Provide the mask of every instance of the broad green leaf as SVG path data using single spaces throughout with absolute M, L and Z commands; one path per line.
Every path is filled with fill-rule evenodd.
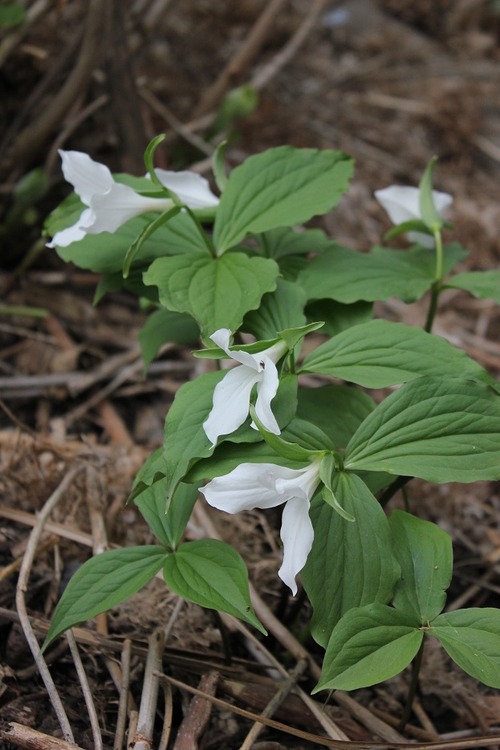
M 399 567 L 392 553 L 390 542 L 388 521 L 380 505 L 360 478 L 353 474 L 340 473 L 335 476 L 332 488 L 341 507 L 356 519 L 353 523 L 343 520 L 334 509 L 319 498 L 313 501 L 310 513 L 315 532 L 314 542 L 302 575 L 304 586 L 313 607 L 312 634 L 316 641 L 325 648 L 335 624 L 348 610 L 375 602 L 386 603 L 391 599 L 396 582 L 399 576 Z
M 264 634 L 265 630 L 253 612 L 250 600 L 247 569 L 240 555 L 230 546 L 220 541 L 209 539 L 185 543 L 174 553 L 170 554 L 165 561 L 163 570 L 166 583 L 173 591 L 190 601 L 209 608 L 229 613 L 251 624 Z
M 439 615 L 432 623 L 428 632 L 439 640 L 449 655 L 464 671 L 484 684 L 494 688 L 500 688 L 500 610 L 492 608 L 472 608 L 464 610 L 458 610 Z
M 372 303 L 362 302 L 358 302 L 350 304 L 345 304 L 326 299 L 310 303 L 307 305 L 305 310 L 308 320 L 322 320 L 325 324 L 321 332 L 330 336 L 334 336 L 351 327 L 366 322 L 372 318 Z
M 487 373 L 461 350 L 454 347 L 444 339 L 415 327 L 383 320 L 373 320 L 347 329 L 320 346 L 309 355 L 302 364 L 301 371 L 332 376 L 370 388 L 379 388 L 406 382 L 422 375 L 469 375 L 488 378 Z
M 160 303 L 172 311 L 189 313 L 199 324 L 203 337 L 207 337 L 220 328 L 228 328 L 233 331 L 239 328 L 246 313 L 257 308 L 263 295 L 275 289 L 279 270 L 277 265 L 273 260 L 256 257 L 249 258 L 245 253 L 233 252 L 216 259 L 205 253 L 193 253 L 161 258 L 154 261 L 144 275 L 145 284 L 159 287 Z
M 178 390 L 174 400 L 167 414 L 165 425 L 165 436 L 163 448 L 167 471 L 168 483 L 168 490 L 166 504 L 166 510 L 179 483 L 196 460 L 210 455 L 212 451 L 211 445 L 203 429 L 203 424 L 212 408 L 213 392 L 216 385 L 225 375 L 224 371 L 205 373 L 194 380 L 186 383 Z
M 70 580 L 55 610 L 47 636 L 44 643 L 44 649 L 58 636 L 71 627 L 95 616 L 120 603 L 139 590 L 155 576 L 165 562 L 166 554 L 163 548 L 156 546 L 139 546 L 107 551 L 90 559 L 81 566 Z
M 293 255 L 307 255 L 320 253 L 325 248 L 332 243 L 320 229 L 310 229 L 298 232 L 291 228 L 287 227 L 281 227 L 270 231 L 256 237 L 257 242 L 261 245 L 265 252 L 266 257 L 277 259 Z
M 394 510 L 390 518 L 389 523 L 394 553 L 401 567 L 401 578 L 396 588 L 393 604 L 396 608 L 416 618 L 423 625 L 427 625 L 443 610 L 446 599 L 446 593 L 451 581 L 453 569 L 453 556 L 451 539 L 449 535 L 435 524 L 418 518 L 402 511 Z
M 296 284 L 278 278 L 276 290 L 263 296 L 259 308 L 247 314 L 243 323 L 243 329 L 252 333 L 259 339 L 272 339 L 281 330 L 306 325 L 304 310 L 306 299 L 304 291 Z
M 460 273 L 450 278 L 446 283 L 446 287 L 457 288 L 467 291 L 476 297 L 483 299 L 493 299 L 500 304 L 500 271 L 496 270 L 488 271 L 475 271 Z
M 291 468 L 303 468 L 306 462 L 287 459 L 280 455 L 264 441 L 250 445 L 246 442 L 234 444 L 232 435 L 229 441 L 219 444 L 211 457 L 195 463 L 186 476 L 186 481 L 193 482 L 200 482 L 204 479 L 211 479 L 228 473 L 242 463 L 273 463 Z M 318 428 L 314 425 L 301 419 L 293 419 L 282 431 L 281 436 L 284 440 L 299 444 L 305 448 L 313 451 L 330 450 L 334 447 L 327 436 Z M 260 433 L 253 431 L 259 438 Z
M 297 416 L 313 423 L 327 434 L 336 448 L 344 448 L 365 418 L 372 412 L 376 405 L 372 398 L 365 392 L 351 386 L 339 385 L 329 385 L 316 388 L 298 387 L 298 399 Z
M 159 447 L 149 455 L 145 462 L 137 474 L 133 482 L 132 491 L 130 495 L 129 500 L 133 499 L 147 487 L 166 476 L 167 467 L 162 447 Z
M 372 685 L 390 678 L 401 672 L 412 660 L 419 650 L 424 634 L 412 618 L 405 614 L 382 604 L 375 603 L 362 607 L 349 610 L 333 629 L 326 651 L 321 678 L 313 693 L 326 689 L 351 690 Z
M 167 500 L 167 508 L 171 496 L 178 484 L 197 461 L 212 454 L 212 448 L 202 426 L 212 407 L 214 387 L 225 376 L 227 371 L 204 373 L 194 380 L 183 385 L 177 393 L 173 403 L 168 412 L 165 425 L 164 455 L 166 463 L 169 486 Z M 281 428 L 289 422 L 295 412 L 296 399 L 297 377 L 293 375 L 288 375 L 281 378 L 277 395 L 272 402 L 273 412 Z M 263 439 L 257 429 L 250 428 L 249 420 L 238 431 L 219 439 L 244 443 L 243 454 L 249 443 Z M 189 483 L 197 479 L 186 478 Z
M 463 378 L 440 378 L 424 376 L 404 385 L 376 407 L 360 426 L 346 448 L 345 468 L 352 471 L 385 471 L 391 474 L 419 477 L 434 482 L 465 482 L 500 479 L 500 395 L 486 384 Z
M 352 159 L 339 151 L 308 149 L 298 149 L 288 146 L 282 146 L 251 157 L 231 172 L 219 204 L 214 225 L 214 242 L 219 255 L 238 244 L 249 234 L 262 233 L 278 227 L 288 227 L 303 223 L 316 215 L 324 214 L 333 208 L 346 190 L 353 168 Z
M 258 443 L 248 444 L 237 444 L 226 442 L 219 444 L 211 457 L 197 461 L 190 469 L 185 478 L 187 482 L 201 483 L 205 480 L 209 480 L 229 473 L 243 463 L 272 463 L 294 469 L 304 468 L 304 462 L 288 460 L 280 456 L 268 445 L 263 441 Z
M 168 479 L 164 477 L 145 488 L 135 496 L 134 501 L 149 526 L 161 544 L 172 550 L 176 548 L 183 534 L 195 503 L 198 496 L 198 487 L 182 483 L 178 485 L 174 493 L 167 514 L 166 509 L 166 502 L 168 487 Z
M 306 462 L 317 457 L 319 452 L 311 450 L 305 448 L 297 442 L 288 441 L 283 438 L 282 434 L 278 435 L 270 432 L 265 428 L 258 418 L 253 405 L 250 409 L 251 416 L 258 428 L 265 441 L 273 451 L 280 456 L 288 460 L 300 462 Z
M 313 259 L 299 275 L 298 280 L 300 284 L 306 291 L 309 300 L 330 299 L 349 304 L 363 300 L 369 302 L 385 300 L 397 296 L 407 302 L 412 302 L 418 299 L 429 290 L 434 280 L 435 270 L 435 251 L 418 246 L 405 250 L 394 250 L 375 246 L 370 253 L 360 253 L 333 243 L 317 257 Z M 444 248 L 443 273 L 448 273 L 458 262 L 466 256 L 466 252 L 459 246 L 449 245 Z
M 144 227 L 142 231 L 131 244 L 127 250 L 124 257 L 122 274 L 125 279 L 129 276 L 133 264 L 138 255 L 143 244 L 160 228 L 178 215 L 181 209 L 177 205 L 169 210 L 162 213 L 156 218 Z
M 149 365 L 153 360 L 162 346 L 168 342 L 180 344 L 189 344 L 195 342 L 199 336 L 199 329 L 197 324 L 190 316 L 161 308 L 150 315 L 138 335 L 145 366 Z
M 147 214 L 129 221 L 112 234 L 105 232 L 94 235 L 88 235 L 81 240 L 66 247 L 56 248 L 58 255 L 67 262 L 72 262 L 79 267 L 106 274 L 121 273 L 126 252 L 150 221 L 157 217 L 153 214 Z M 146 267 L 156 258 L 184 253 L 201 252 L 207 255 L 207 249 L 194 223 L 186 213 L 181 213 L 159 228 L 156 232 L 144 242 L 134 260 L 133 267 Z M 76 196 L 72 195 L 49 217 L 46 223 L 47 232 L 52 235 L 64 227 L 69 226 L 77 220 L 84 207 Z

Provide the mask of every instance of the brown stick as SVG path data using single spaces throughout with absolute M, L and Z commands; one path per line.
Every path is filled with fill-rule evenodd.
M 286 3 L 286 0 L 271 0 L 265 6 L 263 11 L 252 28 L 245 42 L 216 80 L 206 91 L 198 106 L 193 113 L 193 117 L 197 118 L 216 107 L 226 92 L 242 74 L 257 54 L 271 31 L 275 19 Z
M 9 166 L 18 163 L 26 163 L 30 161 L 64 117 L 72 105 L 86 88 L 95 66 L 101 44 L 101 39 L 103 24 L 103 13 L 106 7 L 106 0 L 90 0 L 87 15 L 87 25 L 79 57 L 76 65 L 60 90 L 52 100 L 50 106 L 38 116 L 35 122 L 29 124 L 19 135 L 10 149 L 8 158 Z
M 49 736 L 31 728 L 22 725 L 15 722 L 8 722 L 4 727 L 0 727 L 0 739 L 25 750 L 84 750 L 79 746 L 71 743 L 64 740 Z

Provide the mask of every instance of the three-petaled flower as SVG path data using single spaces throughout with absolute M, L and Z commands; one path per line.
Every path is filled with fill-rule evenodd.
M 375 197 L 387 213 L 392 222 L 396 225 L 412 220 L 421 220 L 420 199 L 420 190 L 416 187 L 393 185 L 374 192 Z M 433 190 L 432 195 L 435 208 L 439 214 L 443 214 L 451 204 L 453 199 L 450 194 Z M 434 247 L 434 238 L 422 232 L 411 231 L 407 234 L 410 241 L 417 242 L 425 247 Z
M 260 464 L 244 463 L 226 475 L 211 480 L 201 491 L 210 505 L 220 510 L 233 513 L 256 508 L 265 509 L 272 508 L 284 503 L 280 536 L 283 543 L 283 560 L 278 574 L 295 596 L 297 592 L 296 577 L 305 564 L 313 543 L 314 531 L 309 515 L 310 502 L 320 482 L 320 472 L 321 458 L 317 457 L 308 466 L 298 469 L 293 469 L 273 464 L 264 463 Z
M 252 354 L 246 351 L 229 349 L 231 333 L 228 329 L 219 329 L 209 338 L 226 353 L 228 357 L 239 363 L 238 367 L 231 369 L 215 387 L 213 395 L 213 406 L 203 426 L 205 433 L 214 446 L 219 436 L 230 434 L 244 423 L 249 413 L 251 392 L 256 384 L 257 388 L 257 397 L 255 405 L 255 413 L 265 429 L 274 434 L 280 434 L 280 429 L 271 408 L 271 402 L 278 391 L 279 379 L 276 364 L 286 352 L 288 347 L 284 341 L 280 341 L 257 353 Z
M 97 234 L 103 232 L 113 232 L 130 219 L 147 212 L 163 212 L 175 206 L 172 198 L 152 197 L 141 195 L 129 186 L 115 181 L 108 167 L 91 159 L 87 154 L 75 151 L 59 151 L 62 159 L 62 168 L 65 179 L 74 187 L 75 192 L 86 206 L 75 224 L 56 233 L 48 247 L 65 247 L 84 238 L 88 234 Z M 162 184 L 177 196 L 181 202 L 192 209 L 215 207 L 218 203 L 218 198 L 211 192 L 207 180 L 195 173 L 187 171 L 175 172 L 158 169 L 154 171 Z

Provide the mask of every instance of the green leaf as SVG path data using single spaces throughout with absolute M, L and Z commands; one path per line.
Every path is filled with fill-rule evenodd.
M 172 311 L 188 313 L 194 317 L 200 327 L 203 337 L 207 337 L 220 328 L 228 328 L 233 331 L 239 328 L 246 313 L 257 308 L 263 295 L 275 289 L 279 270 L 277 264 L 272 260 L 256 257 L 249 258 L 243 253 L 238 252 L 228 253 L 222 257 L 214 259 L 205 252 L 161 258 L 154 261 L 144 276 L 145 284 L 159 287 L 160 303 Z
M 138 335 L 145 366 L 149 365 L 153 360 L 162 346 L 168 342 L 180 344 L 192 344 L 199 338 L 199 327 L 189 315 L 177 313 L 163 308 L 151 313 Z
M 154 168 L 154 155 L 158 147 L 167 138 L 166 134 L 159 134 L 150 141 L 145 151 L 144 158 L 144 163 L 151 180 L 151 183 L 160 188 L 165 195 L 171 195 L 171 192 L 163 184 L 159 179 Z
M 351 690 L 372 685 L 390 678 L 401 672 L 412 660 L 419 650 L 424 634 L 408 615 L 385 605 L 377 603 L 349 610 L 341 619 L 333 630 L 326 651 L 321 678 L 313 693 L 326 689 Z
M 383 320 L 373 320 L 347 329 L 320 346 L 309 355 L 302 364 L 301 371 L 332 376 L 370 388 L 379 388 L 406 382 L 422 375 L 471 375 L 479 378 L 483 375 L 488 378 L 487 373 L 461 350 L 454 347 L 444 339 L 415 327 Z
M 134 480 L 129 500 L 133 499 L 147 487 L 166 476 L 167 467 L 161 446 L 150 454 L 137 474 Z
M 418 246 L 404 251 L 378 247 L 374 247 L 370 253 L 362 253 L 331 243 L 330 247 L 311 261 L 298 277 L 299 284 L 306 290 L 309 300 L 329 299 L 348 304 L 363 300 L 368 302 L 381 301 L 397 296 L 407 302 L 412 302 L 418 299 L 429 290 L 434 281 L 435 269 L 435 251 Z M 467 253 L 459 246 L 449 245 L 444 248 L 443 273 L 448 273 Z
M 238 244 L 250 233 L 261 233 L 279 227 L 297 225 L 305 222 L 314 216 L 324 214 L 333 208 L 347 188 L 348 181 L 352 173 L 352 159 L 340 152 L 314 149 L 298 149 L 288 146 L 275 148 L 249 158 L 231 173 L 220 201 L 214 226 L 214 242 L 219 255 Z
M 419 187 L 419 202 L 420 214 L 423 221 L 430 229 L 439 229 L 444 225 L 444 221 L 436 209 L 433 195 L 432 184 L 434 169 L 437 162 L 437 157 L 433 157 L 429 162 L 421 179 Z
M 47 647 L 54 639 L 70 627 L 95 616 L 120 603 L 138 591 L 150 581 L 162 567 L 166 558 L 165 550 L 157 546 L 140 546 L 107 551 L 90 559 L 74 574 L 64 592 L 55 610 L 43 648 Z
M 444 607 L 446 599 L 446 593 L 451 581 L 453 569 L 453 556 L 451 539 L 449 535 L 435 524 L 415 517 L 407 513 L 395 509 L 390 518 L 389 523 L 394 553 L 401 567 L 401 578 L 396 588 L 393 604 L 396 608 L 407 613 L 416 618 L 422 625 L 426 625 L 438 615 Z
M 446 287 L 457 288 L 467 291 L 476 297 L 483 299 L 492 299 L 500 304 L 500 271 L 495 270 L 489 271 L 474 271 L 461 273 L 454 276 L 446 282 Z
M 304 291 L 296 284 L 278 278 L 276 291 L 265 294 L 262 298 L 261 303 L 258 309 L 247 314 L 243 324 L 243 329 L 252 333 L 259 339 L 271 339 L 276 337 L 277 332 L 282 330 L 305 325 L 306 319 L 304 308 L 306 299 Z
M 277 453 L 265 441 L 249 445 L 248 442 L 234 444 L 234 434 L 226 442 L 218 445 L 211 457 L 200 461 L 193 465 L 186 476 L 186 481 L 193 482 L 209 479 L 226 474 L 242 463 L 273 463 L 295 469 L 303 468 L 305 462 L 287 459 Z M 327 436 L 318 428 L 314 425 L 301 419 L 293 419 L 280 434 L 283 439 L 293 443 L 298 443 L 305 448 L 314 451 L 329 450 L 333 448 Z M 259 439 L 261 434 L 256 431 L 252 431 Z
M 198 496 L 198 489 L 196 485 L 181 484 L 177 486 L 170 503 L 167 514 L 166 509 L 166 501 L 168 486 L 168 479 L 164 477 L 145 488 L 135 496 L 134 501 L 149 526 L 161 544 L 172 550 L 176 548 L 183 534 L 195 503 Z
M 372 398 L 364 392 L 356 388 L 343 385 L 329 385 L 316 388 L 298 387 L 298 399 L 297 416 L 313 423 L 327 434 L 336 448 L 344 448 L 365 418 L 372 412 L 376 405 Z
M 210 455 L 212 451 L 210 443 L 203 429 L 203 424 L 212 408 L 213 392 L 216 385 L 225 375 L 224 371 L 205 373 L 194 380 L 186 383 L 178 390 L 172 405 L 168 411 L 165 424 L 164 455 L 166 463 L 168 480 L 168 490 L 166 504 L 166 510 L 179 483 L 196 460 Z
M 9 2 L 6 4 L 0 6 L 0 28 L 7 28 L 19 25 L 25 20 L 26 12 L 25 8 L 19 2 Z
M 499 447 L 500 443 L 500 395 L 488 386 L 473 379 L 422 377 L 404 385 L 381 403 L 363 422 L 346 448 L 345 468 L 350 470 L 385 471 L 391 474 L 419 477 L 434 482 L 465 482 L 500 479 Z
M 321 332 L 329 336 L 334 336 L 343 331 L 353 326 L 366 322 L 372 318 L 372 303 L 362 302 L 358 302 L 350 304 L 345 304 L 329 300 L 320 300 L 310 303 L 306 307 L 307 320 L 322 320 L 325 324 Z
M 145 226 L 144 228 L 127 249 L 123 263 L 123 269 L 122 273 L 124 278 L 128 278 L 134 261 L 137 257 L 143 244 L 161 227 L 176 216 L 181 210 L 179 206 L 175 206 L 169 210 L 162 213 L 155 219 Z
M 79 267 L 106 274 L 122 273 L 123 262 L 128 249 L 156 215 L 146 214 L 129 221 L 112 234 L 105 232 L 95 235 L 88 235 L 81 240 L 66 247 L 56 248 L 58 255 L 67 262 L 72 262 Z M 145 267 L 156 258 L 168 255 L 175 255 L 183 253 L 202 252 L 207 256 L 207 249 L 193 222 L 186 213 L 180 213 L 167 223 L 157 229 L 141 246 L 134 260 L 133 267 Z M 53 235 L 60 229 L 69 226 L 77 220 L 85 206 L 72 194 L 49 218 L 46 223 L 47 232 Z
M 300 462 L 306 462 L 317 457 L 319 452 L 307 449 L 298 443 L 285 440 L 281 434 L 277 435 L 266 430 L 258 418 L 254 407 L 250 406 L 250 412 L 251 416 L 258 428 L 266 443 L 280 456 L 288 460 Z
M 449 655 L 464 671 L 484 684 L 494 688 L 500 688 L 500 610 L 492 608 L 472 608 L 465 610 L 458 610 L 439 615 L 432 623 L 428 632 L 439 640 Z
M 354 523 L 346 522 L 327 504 L 318 497 L 312 502 L 310 514 L 315 533 L 313 546 L 302 574 L 303 583 L 314 610 L 312 622 L 312 634 L 316 641 L 325 648 L 333 628 L 344 614 L 351 609 L 375 602 L 386 603 L 391 599 L 399 573 L 399 567 L 392 553 L 389 537 L 389 527 L 387 519 L 380 505 L 360 478 L 352 474 L 340 473 L 335 476 L 332 488 L 342 507 L 355 519 Z
M 327 238 L 323 231 L 316 229 L 310 229 L 302 231 L 297 231 L 288 227 L 279 227 L 256 237 L 257 242 L 262 246 L 267 257 L 278 259 L 293 255 L 307 255 L 320 253 L 331 244 L 331 240 Z
M 174 553 L 168 556 L 164 565 L 164 577 L 167 584 L 173 591 L 194 603 L 231 614 L 251 624 L 266 635 L 265 630 L 253 612 L 248 587 L 248 575 L 246 567 L 240 555 L 231 547 L 220 541 L 210 539 L 191 542 L 183 545 Z

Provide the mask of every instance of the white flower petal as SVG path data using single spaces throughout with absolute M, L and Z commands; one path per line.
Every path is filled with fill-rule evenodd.
M 320 481 L 319 475 L 321 459 L 317 459 L 304 468 L 300 469 L 292 469 L 281 467 L 281 471 L 276 480 L 276 491 L 286 499 L 298 497 L 310 501 Z
M 272 464 L 243 463 L 231 472 L 224 476 L 218 477 L 212 480 L 204 487 L 199 489 L 211 506 L 229 513 L 235 513 L 256 508 L 266 509 L 278 506 L 285 500 L 276 493 L 275 486 L 276 477 L 281 475 L 282 467 Z
M 93 195 L 98 194 L 103 194 L 110 190 L 113 184 L 113 179 L 110 170 L 104 165 L 95 161 L 88 155 L 84 153 L 76 151 L 67 151 L 59 150 L 62 161 L 62 170 L 65 178 L 69 183 L 73 185 L 75 191 L 85 205 L 90 205 L 90 201 Z
M 256 415 L 266 430 L 274 434 L 280 434 L 280 429 L 275 417 L 271 409 L 271 402 L 276 395 L 279 383 L 279 378 L 276 366 L 272 360 L 267 356 L 262 358 L 263 368 L 262 376 L 258 385 L 258 393 L 255 406 Z
M 412 219 L 421 219 L 419 189 L 415 187 L 395 185 L 392 185 L 384 189 L 375 191 L 375 197 L 385 210 L 392 222 L 396 225 Z M 454 198 L 449 194 L 434 190 L 432 193 L 435 206 L 438 213 L 442 214 L 451 204 Z
M 213 397 L 213 405 L 212 409 L 203 425 L 204 431 L 214 446 L 219 436 L 232 433 L 244 422 L 248 415 L 249 411 L 250 395 L 253 387 L 259 378 L 259 374 L 254 371 L 242 366 L 229 370 L 222 380 L 215 387 Z
M 415 187 L 393 185 L 383 189 L 374 192 L 375 197 L 387 213 L 392 222 L 396 225 L 412 219 L 416 219 L 420 218 L 419 198 L 419 190 Z
M 95 218 L 93 224 L 87 228 L 87 233 L 96 234 L 106 231 L 113 232 L 129 220 L 141 214 L 151 211 L 161 212 L 169 209 L 175 204 L 169 199 L 150 198 L 139 195 L 129 186 L 114 182 L 109 191 L 103 195 L 97 194 L 92 197 L 90 205 L 94 212 Z
M 199 174 L 189 171 L 183 171 L 177 172 L 160 169 L 156 169 L 155 172 L 162 184 L 176 194 L 184 204 L 193 209 L 203 208 L 215 206 L 219 203 L 219 199 L 211 191 L 208 181 Z
M 231 331 L 225 328 L 221 328 L 214 332 L 210 337 L 210 338 L 217 346 L 225 351 L 229 357 L 229 348 L 231 336 Z
M 281 533 L 281 538 L 283 542 L 283 561 L 278 574 L 285 584 L 290 588 L 293 595 L 297 594 L 297 585 L 295 579 L 304 566 L 313 543 L 314 531 L 309 515 L 309 502 L 302 498 L 296 497 L 288 500 L 283 510 Z

